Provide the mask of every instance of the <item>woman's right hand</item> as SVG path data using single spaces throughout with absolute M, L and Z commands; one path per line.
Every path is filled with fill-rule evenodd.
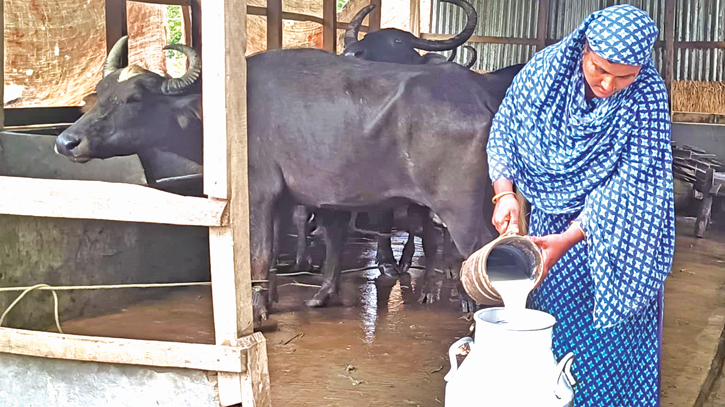
M 518 234 L 519 230 L 518 219 L 519 219 L 520 207 L 515 195 L 509 194 L 498 199 L 494 207 L 492 222 L 499 234 L 503 234 L 508 231 Z

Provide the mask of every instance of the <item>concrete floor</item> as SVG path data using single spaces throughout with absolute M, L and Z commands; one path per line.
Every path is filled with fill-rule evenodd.
M 419 305 L 408 291 L 416 285 L 415 279 L 408 281 L 374 281 L 375 270 L 346 275 L 343 285 L 343 301 L 329 308 L 310 310 L 301 305 L 302 300 L 312 295 L 313 288 L 286 286 L 280 290 L 281 301 L 266 331 L 274 405 L 297 406 L 387 406 L 394 405 L 441 406 L 445 383 L 442 378 L 448 369 L 446 350 L 455 339 L 466 334 L 470 324 L 464 320 L 452 296 L 456 288 L 443 278 L 439 285 L 440 302 L 430 305 Z M 718 377 L 724 351 L 721 339 L 725 316 L 725 227 L 711 226 L 703 240 L 692 237 L 694 225 L 693 219 L 679 219 L 677 225 L 676 252 L 672 275 L 666 281 L 664 340 L 662 371 L 662 406 L 711 407 L 725 405 L 725 379 Z M 213 342 L 210 297 L 206 288 L 178 292 L 161 302 L 145 302 L 107 316 L 63 323 L 64 330 L 71 333 L 193 342 Z M 368 252 L 349 266 L 360 267 L 362 257 L 374 258 L 374 252 Z M 298 282 L 319 283 L 319 277 L 297 278 Z

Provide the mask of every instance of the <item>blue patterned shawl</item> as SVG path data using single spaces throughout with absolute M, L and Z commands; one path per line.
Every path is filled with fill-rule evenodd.
M 658 35 L 655 23 L 641 10 L 629 5 L 619 5 L 595 12 L 585 19 L 575 31 L 561 41 L 537 53 L 516 77 L 494 119 L 487 148 L 491 181 L 503 178 L 513 181 L 533 206 L 549 214 L 579 213 L 577 218 L 586 234 L 588 249 L 587 262 L 595 284 L 594 322 L 597 327 L 612 327 L 637 312 L 653 300 L 670 270 L 674 248 L 674 212 L 671 167 L 670 120 L 666 89 L 651 60 L 652 47 Z M 583 46 L 586 40 L 596 54 L 612 62 L 643 66 L 634 83 L 606 99 L 586 100 L 582 64 Z

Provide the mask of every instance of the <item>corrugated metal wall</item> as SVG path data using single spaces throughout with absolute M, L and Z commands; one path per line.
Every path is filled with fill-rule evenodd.
M 486 36 L 526 38 L 536 38 L 539 0 L 469 0 L 478 11 L 479 23 L 475 35 Z M 664 42 L 665 1 L 661 0 L 550 0 L 547 39 L 559 40 L 576 28 L 587 15 L 610 4 L 631 4 L 648 12 L 660 29 L 660 40 Z M 675 31 L 675 41 L 725 41 L 725 0 L 677 0 Z M 725 50 L 678 49 L 675 53 L 675 80 L 725 80 Z M 478 60 L 473 69 L 489 71 L 518 63 L 526 62 L 535 53 L 535 46 L 507 44 L 479 44 L 472 44 L 478 51 Z M 433 0 L 431 11 L 431 29 L 433 33 L 452 34 L 460 32 L 465 24 L 465 15 L 459 7 L 437 0 Z M 662 74 L 664 47 L 656 47 L 653 56 L 657 67 Z M 459 55 L 456 59 L 460 64 L 468 57 Z

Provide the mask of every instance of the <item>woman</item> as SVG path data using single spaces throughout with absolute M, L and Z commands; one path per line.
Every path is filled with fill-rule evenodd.
M 669 111 L 665 85 L 652 64 L 651 51 L 659 31 L 644 11 L 622 4 L 593 13 L 568 37 L 536 54 L 515 79 L 494 119 L 487 148 L 491 179 L 495 188 L 493 223 L 500 233 L 517 226 L 519 207 L 513 192 L 513 183 L 531 203 L 530 238 L 543 250 L 546 279 L 530 296 L 529 307 L 548 312 L 557 318 L 553 346 L 557 358 L 569 351 L 575 351 L 574 373 L 579 382 L 575 387 L 575 406 L 654 406 L 659 404 L 659 371 L 663 283 L 670 270 L 674 248 L 674 226 Z

